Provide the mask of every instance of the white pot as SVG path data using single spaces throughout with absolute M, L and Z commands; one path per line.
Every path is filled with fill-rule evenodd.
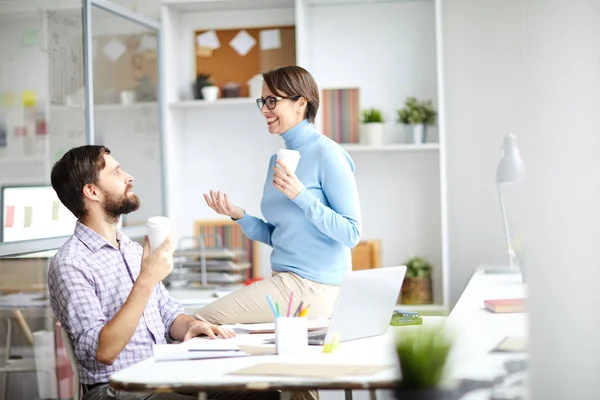
M 256 99 L 261 97 L 262 93 L 263 79 L 261 74 L 257 74 L 247 82 L 249 89 L 249 97 L 253 99 Z
M 424 124 L 417 124 L 415 125 L 406 125 L 405 127 L 407 130 L 406 140 L 408 143 L 419 144 L 423 144 L 425 141 L 425 133 Z
M 218 99 L 219 93 L 219 87 L 217 86 L 203 86 L 201 90 L 203 97 L 205 101 L 215 101 Z
M 363 123 L 360 130 L 359 139 L 360 144 L 377 146 L 383 144 L 383 137 L 384 123 Z
M 134 91 L 130 90 L 120 91 L 120 96 L 121 102 L 122 104 L 127 105 L 133 104 L 136 100 L 136 94 Z

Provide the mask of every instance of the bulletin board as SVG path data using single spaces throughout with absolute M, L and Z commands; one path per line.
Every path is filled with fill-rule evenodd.
M 219 47 L 214 49 L 206 46 L 200 46 L 197 39 L 199 35 L 211 31 L 199 30 L 195 32 L 196 73 L 210 74 L 212 82 L 220 87 L 227 83 L 233 82 L 241 85 L 240 97 L 248 97 L 248 91 L 247 82 L 255 75 L 281 66 L 296 65 L 296 53 L 295 26 L 271 26 L 271 27 L 215 30 L 213 31 L 218 40 Z M 243 30 L 254 39 L 255 43 L 245 55 L 241 55 L 230 43 Z M 261 31 L 274 31 L 278 29 L 279 47 L 273 47 L 272 43 L 265 45 L 265 41 L 261 41 Z

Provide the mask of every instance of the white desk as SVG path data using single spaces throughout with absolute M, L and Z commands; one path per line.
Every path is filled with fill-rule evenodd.
M 376 389 L 393 389 L 399 378 L 397 362 L 393 345 L 394 334 L 405 329 L 418 329 L 418 327 L 391 327 L 386 335 L 378 337 L 342 343 L 337 351 L 331 354 L 322 354 L 322 347 L 310 347 L 306 355 L 298 356 L 255 356 L 243 358 L 165 362 L 156 362 L 151 358 L 114 374 L 110 383 L 114 388 L 130 391 L 163 392 L 182 390 L 199 392 L 217 390 L 283 390 L 282 396 L 290 395 L 287 391 L 312 389 L 325 390 L 346 390 L 347 398 L 351 398 L 351 389 L 370 389 L 373 398 Z M 525 296 L 525 286 L 520 281 L 520 275 L 487 275 L 478 271 L 474 276 L 448 319 L 447 323 L 457 334 L 449 365 L 451 379 L 473 379 L 490 380 L 505 373 L 503 365 L 506 360 L 526 355 L 489 353 L 505 336 L 526 336 L 526 314 L 492 314 L 483 308 L 483 301 L 487 299 Z M 227 375 L 233 371 L 263 362 L 307 364 L 351 364 L 392 365 L 392 368 L 371 376 L 355 376 L 328 380 L 282 377 L 256 377 Z M 235 339 L 241 344 L 254 344 L 273 335 L 243 335 Z M 424 317 L 424 324 L 431 323 L 440 317 Z
M 526 297 L 526 285 L 522 283 L 520 274 L 487 274 L 479 269 L 473 276 L 449 317 L 447 323 L 456 334 L 456 340 L 450 359 L 450 377 L 454 379 L 464 379 L 491 380 L 505 373 L 504 364 L 507 360 L 528 357 L 524 354 L 510 353 L 490 353 L 506 336 L 520 337 L 528 337 L 527 328 L 527 313 L 494 314 L 484 308 L 484 300 L 494 299 Z
M 387 334 L 382 336 L 342 343 L 335 352 L 323 355 L 321 346 L 309 346 L 307 353 L 299 356 L 283 356 L 271 355 L 209 360 L 197 360 L 166 362 L 159 362 L 149 359 L 117 373 L 111 377 L 111 386 L 121 390 L 162 392 L 173 390 L 196 391 L 283 390 L 282 398 L 290 394 L 284 391 L 317 389 L 322 390 L 340 390 L 365 389 L 370 390 L 394 388 L 398 381 L 398 366 L 394 350 L 394 338 L 397 330 L 418 329 L 418 325 L 413 327 L 390 327 Z M 228 373 L 260 363 L 328 364 L 361 365 L 388 365 L 392 367 L 372 376 L 355 376 L 332 379 L 313 379 L 305 378 L 245 376 L 228 375 Z M 275 336 L 271 335 L 241 335 L 233 339 L 242 344 L 256 344 Z M 426 324 L 437 319 L 437 317 L 426 317 L 423 322 Z

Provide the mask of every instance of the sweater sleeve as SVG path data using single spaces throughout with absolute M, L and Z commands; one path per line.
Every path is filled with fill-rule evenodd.
M 354 173 L 354 164 L 349 155 L 339 149 L 329 149 L 321 155 L 320 179 L 323 191 L 329 203 L 329 208 L 305 188 L 300 193 L 293 201 L 301 208 L 308 219 L 315 225 L 318 230 L 327 236 L 351 248 L 357 245 L 360 239 L 360 207 L 357 188 Z
M 241 227 L 244 234 L 250 239 L 254 241 L 259 241 L 268 245 L 272 247 L 271 236 L 274 229 L 273 225 L 259 218 L 244 213 L 243 217 L 236 221 Z

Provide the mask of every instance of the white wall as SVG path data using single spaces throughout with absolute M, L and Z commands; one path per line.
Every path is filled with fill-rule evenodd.
M 447 156 L 448 221 L 450 285 L 450 301 L 453 306 L 475 268 L 483 264 L 505 264 L 505 251 L 500 208 L 495 183 L 495 170 L 500 157 L 502 137 L 512 131 L 518 138 L 523 135 L 522 72 L 525 66 L 523 62 L 522 33 L 519 0 L 498 1 L 492 0 L 456 0 L 442 3 L 444 59 Z
M 600 164 L 600 118 L 597 111 L 600 106 L 600 60 L 598 56 L 600 3 L 594 0 L 508 1 L 458 0 L 444 3 L 445 61 L 447 113 L 451 269 L 453 274 L 453 297 L 457 296 L 471 271 L 477 265 L 492 261 L 503 261 L 502 228 L 493 181 L 501 136 L 511 130 L 518 136 L 528 175 L 513 201 L 512 213 L 524 227 L 524 272 L 529 284 L 532 399 L 591 399 L 600 397 L 600 382 L 597 378 L 600 348 L 596 333 L 600 330 L 600 318 L 593 310 L 598 301 L 597 283 L 600 277 L 597 266 L 600 258 L 600 192 L 598 188 Z
M 259 112 L 255 105 L 249 103 L 232 106 L 216 105 L 212 107 L 207 106 L 194 111 L 189 110 L 180 114 L 184 121 L 183 129 L 180 133 L 182 151 L 179 155 L 183 167 L 182 186 L 178 192 L 180 196 L 180 207 L 174 216 L 174 232 L 176 236 L 191 236 L 193 232 L 193 222 L 200 219 L 211 219 L 222 218 L 206 205 L 203 195 L 211 190 L 218 190 L 227 193 L 233 203 L 243 208 L 251 215 L 261 218 L 260 205 L 264 183 L 267 177 L 269 159 L 280 147 L 284 147 L 281 137 L 269 135 L 264 118 Z M 260 254 L 260 268 L 262 276 L 268 276 L 270 272 L 269 254 L 271 249 L 263 245 Z
M 600 331 L 600 316 L 596 311 L 600 297 L 598 293 L 600 249 L 600 116 L 600 58 L 599 54 L 600 32 L 600 3 L 594 0 L 552 1 L 531 0 L 522 5 L 523 92 L 524 132 L 522 143 L 523 153 L 527 154 L 528 175 L 521 201 L 523 219 L 527 222 L 526 265 L 529 280 L 530 306 L 532 399 L 600 399 L 600 383 L 597 372 L 600 368 L 600 343 L 597 336 Z M 562 316 L 557 324 L 556 315 Z

